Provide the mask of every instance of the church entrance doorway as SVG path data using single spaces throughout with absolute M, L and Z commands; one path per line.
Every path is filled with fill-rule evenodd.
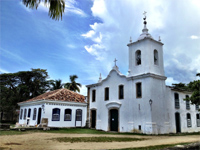
M 41 120 L 41 108 L 39 108 L 37 121 L 37 124 L 40 124 Z
M 175 115 L 176 131 L 176 133 L 181 133 L 181 124 L 180 117 L 180 113 L 176 112 Z
M 92 120 L 91 124 L 91 128 L 96 128 L 96 110 L 91 110 Z
M 118 110 L 116 109 L 111 109 L 110 112 L 110 131 L 118 131 Z

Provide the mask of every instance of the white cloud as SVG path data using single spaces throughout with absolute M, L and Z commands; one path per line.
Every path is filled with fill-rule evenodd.
M 92 44 L 94 45 L 89 45 L 91 46 L 87 45 L 85 47 L 86 51 L 92 55 L 94 55 L 95 56 L 97 60 L 104 60 L 104 53 L 101 51 L 104 51 L 104 46 L 99 44 Z
M 1 52 L 1 55 L 8 58 L 11 58 L 17 61 L 17 62 L 22 64 L 23 63 L 29 64 L 32 65 L 31 63 L 22 57 L 18 54 L 16 53 L 17 51 L 16 49 L 16 52 L 12 52 L 3 48 L 0 48 Z
M 85 85 L 81 85 L 83 86 L 80 88 L 80 94 L 82 95 L 87 96 L 87 89 Z
M 199 37 L 193 34 L 199 29 L 200 20 L 195 19 L 200 17 L 199 6 L 193 4 L 199 1 L 193 0 L 187 0 L 183 3 L 179 1 L 153 0 L 145 1 L 147 0 L 120 0 L 116 2 L 115 0 L 95 0 L 91 9 L 93 16 L 100 18 L 102 21 L 101 23 L 97 22 L 90 24 L 91 30 L 84 34 L 86 39 L 86 37 L 96 43 L 84 47 L 87 51 L 101 62 L 103 68 L 107 68 L 107 64 L 112 64 L 115 57 L 119 60 L 117 65 L 122 73 L 126 74 L 128 67 L 128 49 L 126 45 L 129 41 L 130 35 L 134 43 L 142 32 L 143 24 L 143 11 L 147 11 L 147 27 L 150 33 L 156 41 L 160 35 L 162 40 L 165 45 L 163 47 L 164 51 L 165 65 L 170 71 L 166 71 L 168 76 L 170 77 L 167 82 L 182 82 L 182 77 L 192 79 L 189 76 L 199 68 L 198 65 L 199 59 L 198 55 L 200 51 L 200 46 L 198 40 L 191 40 L 188 44 L 188 36 L 192 39 L 198 39 Z M 179 69 L 186 76 L 182 75 L 178 81 L 176 77 L 174 77 Z M 103 49 L 97 47 L 97 45 L 103 45 Z M 186 72 L 192 72 L 187 74 Z
M 10 72 L 4 69 L 1 69 L 0 67 L 0 74 L 3 73 L 10 73 Z
M 90 38 L 93 37 L 94 33 L 95 35 L 95 31 L 93 30 L 88 31 L 86 34 L 82 34 L 82 36 L 86 38 Z
M 67 47 L 72 49 L 76 48 L 76 46 L 72 44 L 67 44 Z
M 193 35 L 189 37 L 192 39 L 199 39 L 199 36 Z
M 65 3 L 65 10 L 66 14 L 70 12 L 81 16 L 84 17 L 86 17 L 87 16 L 84 11 L 75 6 L 77 3 L 75 0 L 66 0 Z
M 168 77 L 166 80 L 166 85 L 172 86 L 172 84 L 181 83 L 178 81 L 173 79 L 173 77 Z

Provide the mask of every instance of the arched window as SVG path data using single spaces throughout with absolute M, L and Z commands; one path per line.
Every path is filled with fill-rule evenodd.
M 135 57 L 136 65 L 141 65 L 141 51 L 139 50 L 138 49 L 135 53 Z
M 26 117 L 27 109 L 25 109 L 24 112 L 24 118 L 23 118 L 25 121 Z
M 31 114 L 31 109 L 29 107 L 28 112 L 28 118 L 30 118 Z
M 191 101 L 187 100 L 189 97 L 190 96 L 186 95 L 186 109 L 190 109 L 190 102 Z
M 54 108 L 52 111 L 52 121 L 60 121 L 60 109 L 58 108 Z
M 23 109 L 21 109 L 20 114 L 20 119 L 22 119 L 23 113 Z
M 158 51 L 156 50 L 154 50 L 154 64 L 157 65 L 158 65 Z
M 192 126 L 191 121 L 191 117 L 190 113 L 187 113 L 187 127 L 191 127 Z
M 72 110 L 70 109 L 65 109 L 65 110 L 64 114 L 65 112 L 64 117 L 64 121 L 71 121 L 71 114 Z
M 76 112 L 76 121 L 82 121 L 82 110 L 81 109 L 77 109 Z
M 175 108 L 178 108 L 176 109 L 180 108 L 179 98 L 179 94 L 178 93 L 174 93 L 175 104 Z
M 34 107 L 33 116 L 33 120 L 36 120 L 37 109 L 35 108 Z

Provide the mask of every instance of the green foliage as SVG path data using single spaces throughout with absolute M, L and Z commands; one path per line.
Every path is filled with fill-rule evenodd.
M 200 80 L 195 80 L 193 81 L 188 84 L 188 88 L 192 91 L 193 91 L 192 95 L 190 95 L 192 96 L 187 99 L 185 100 L 190 100 L 192 104 L 196 104 L 200 105 Z
M 63 88 L 64 84 L 62 84 L 62 80 L 58 79 L 60 80 L 52 80 L 51 83 L 51 87 L 52 85 L 51 89 L 52 91 L 55 90 Z
M 70 82 L 66 83 L 64 86 L 65 88 L 75 92 L 78 92 L 76 91 L 80 92 L 80 88 L 78 88 L 82 86 L 79 82 L 78 84 L 75 80 L 79 77 L 76 75 L 70 75 Z
M 179 83 L 177 84 L 172 84 L 174 89 L 183 90 L 187 90 L 187 85 L 183 83 Z
M 56 140 L 60 142 L 69 142 L 73 143 L 82 142 L 124 142 L 137 141 L 141 141 L 146 139 L 138 138 L 132 138 L 120 137 L 122 138 L 116 137 L 72 137 L 74 138 L 66 137 L 61 137 L 59 138 L 53 138 L 53 140 Z
M 13 115 L 18 106 L 17 105 L 18 102 L 24 101 L 30 99 L 46 92 L 50 87 L 50 82 L 46 79 L 48 79 L 48 74 L 46 70 L 42 69 L 33 69 L 30 71 L 22 71 L 15 73 L 10 73 L 0 74 L 0 97 L 1 99 L 0 104 L 0 109 L 1 113 L 5 113 Z
M 188 84 L 187 85 L 183 83 L 176 84 L 172 84 L 175 86 L 173 88 L 177 90 L 186 91 L 192 92 L 192 93 L 191 97 L 190 97 L 183 99 L 185 100 L 191 101 L 192 104 L 195 104 L 200 105 L 200 80 L 196 80 L 192 81 Z M 195 75 L 200 77 L 200 73 L 198 73 Z
M 65 0 L 22 0 L 23 4 L 27 7 L 31 8 L 32 9 L 37 9 L 40 4 L 41 1 L 44 2 L 45 5 L 48 6 L 49 6 L 49 14 L 48 14 L 50 17 L 51 18 L 54 20 L 59 20 L 61 18 L 62 21 L 62 16 L 64 12 L 65 8 Z

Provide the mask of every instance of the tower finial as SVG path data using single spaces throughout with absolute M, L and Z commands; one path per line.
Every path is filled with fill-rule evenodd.
M 147 12 L 145 10 L 143 14 L 145 19 L 146 19 L 146 14 Z
M 99 81 L 97 82 L 101 82 L 102 81 L 101 72 L 100 74 Z
M 148 12 L 144 11 L 143 15 L 144 15 L 143 21 L 144 19 L 144 25 L 146 26 L 147 23 L 146 18 L 146 13 Z
M 144 15 L 143 21 L 144 19 L 143 25 L 144 23 L 144 28 L 142 29 L 142 33 L 139 37 L 138 40 L 141 40 L 145 38 L 149 38 L 154 39 L 152 37 L 148 32 L 148 30 L 146 26 L 147 24 L 147 20 L 146 22 L 147 18 L 146 13 L 148 12 L 144 11 L 143 15 Z
M 116 63 L 117 59 L 115 57 L 114 63 L 115 61 L 115 65 L 116 67 Z
M 161 39 L 159 35 L 159 40 L 158 40 L 160 43 Z
M 130 37 L 130 43 L 132 43 L 132 37 Z

